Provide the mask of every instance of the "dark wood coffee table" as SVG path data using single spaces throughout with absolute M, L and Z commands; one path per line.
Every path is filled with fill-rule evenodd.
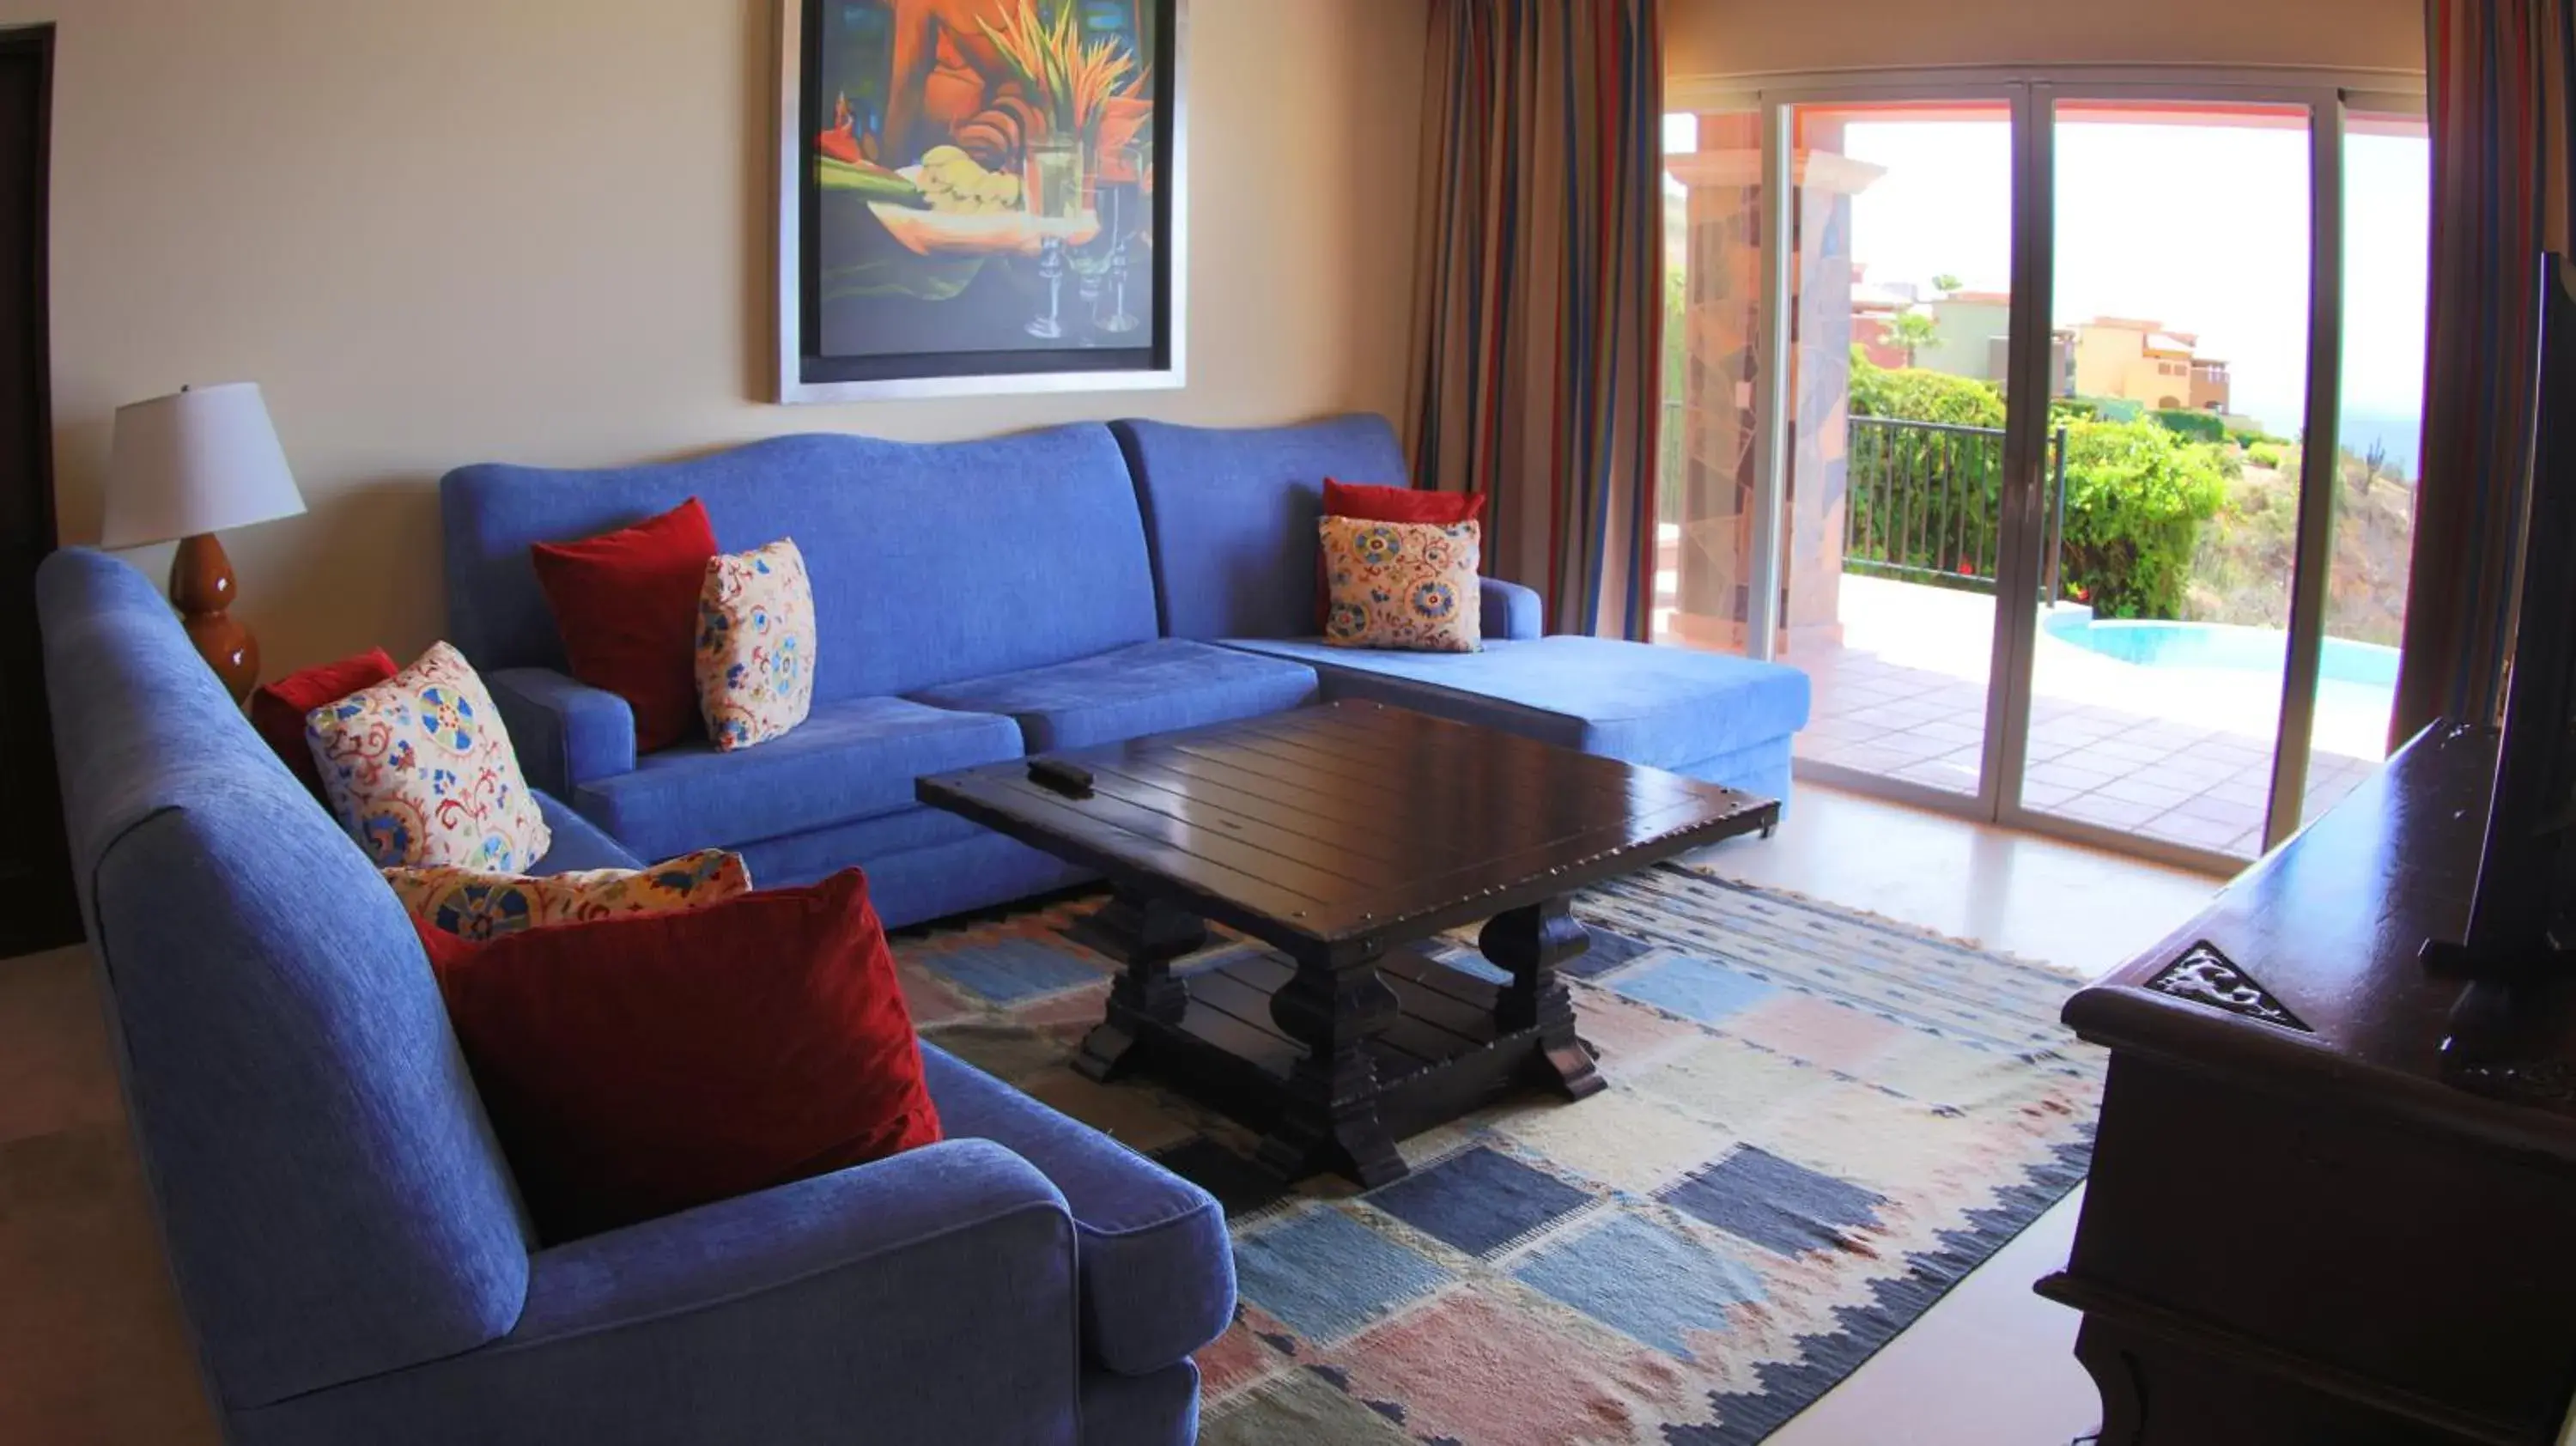
M 1115 892 L 1085 932 L 1126 966 L 1076 1066 L 1098 1080 L 1139 1064 L 1266 1133 L 1259 1159 L 1288 1179 L 1331 1168 L 1374 1187 L 1406 1173 L 1393 1141 L 1458 1115 L 1519 1083 L 1538 1083 L 1576 1100 L 1603 1088 L 1557 968 L 1588 947 L 1569 902 L 1574 891 L 1720 839 L 1775 826 L 1780 804 L 1706 783 L 1382 705 L 1348 702 L 920 780 L 918 798 L 1108 876 Z M 1205 919 L 1226 924 L 1284 953 L 1176 978 L 1171 963 L 1205 944 Z M 1481 952 L 1511 979 L 1498 987 L 1404 947 L 1482 918 Z

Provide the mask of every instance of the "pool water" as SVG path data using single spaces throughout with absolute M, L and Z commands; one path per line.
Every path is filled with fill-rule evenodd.
M 2097 619 L 2082 607 L 2050 610 L 2042 622 L 2048 636 L 2114 659 L 2149 668 L 2242 671 L 2278 677 L 2285 669 L 2287 632 L 2274 629 L 2192 622 Z M 2397 677 L 2398 649 L 2329 637 L 2322 643 L 2322 679 L 2376 692 L 2392 691 Z

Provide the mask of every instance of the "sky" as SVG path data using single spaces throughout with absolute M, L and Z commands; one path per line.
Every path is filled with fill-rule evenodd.
M 2298 433 L 2305 405 L 2308 271 L 2308 137 L 2304 129 L 2069 121 L 2058 126 L 2055 321 L 2064 326 L 2102 314 L 2151 319 L 2200 336 L 2200 353 L 2231 363 L 2233 409 L 2286 436 Z M 2346 138 L 2345 437 L 2383 433 L 2410 473 L 2421 398 L 2428 239 L 2429 147 L 2423 136 L 2353 135 Z M 2006 290 L 2010 275 L 2010 134 L 1997 122 L 1854 122 L 1844 152 L 1888 170 L 1853 202 L 1853 248 L 1872 282 L 1928 284 L 1946 272 L 1972 290 Z

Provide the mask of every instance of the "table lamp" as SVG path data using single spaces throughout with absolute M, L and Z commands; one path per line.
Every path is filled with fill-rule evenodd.
M 237 597 L 236 580 L 216 532 L 300 514 L 306 511 L 257 384 L 239 383 L 195 388 L 118 408 L 115 417 L 101 548 L 118 549 L 178 539 L 168 590 L 197 649 L 237 701 L 246 698 L 258 679 L 260 654 L 252 631 L 228 612 Z

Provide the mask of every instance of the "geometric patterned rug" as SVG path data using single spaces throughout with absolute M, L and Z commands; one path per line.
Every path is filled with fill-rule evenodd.
M 1371 1192 L 1329 1175 L 1282 1187 L 1249 1163 L 1251 1133 L 1135 1075 L 1107 1087 L 1074 1075 L 1066 1061 L 1100 1013 L 1113 965 L 1063 932 L 1097 900 L 1078 899 L 894 940 L 899 969 L 923 1036 L 1210 1188 L 1229 1209 L 1242 1299 L 1235 1327 L 1202 1354 L 1204 1440 L 1215 1446 L 1627 1443 L 1714 1446 L 1759 1442 L 1848 1374 L 2083 1179 L 2103 1062 L 2057 1022 L 2076 978 L 1863 914 L 1666 865 L 1584 893 L 1576 902 L 1593 947 L 1563 970 L 1608 1089 L 1580 1103 L 1522 1094 L 1399 1144 L 1411 1175 Z M 1450 965 L 1495 979 L 1464 930 L 1439 950 Z M 1221 932 L 1183 971 L 1263 947 Z

